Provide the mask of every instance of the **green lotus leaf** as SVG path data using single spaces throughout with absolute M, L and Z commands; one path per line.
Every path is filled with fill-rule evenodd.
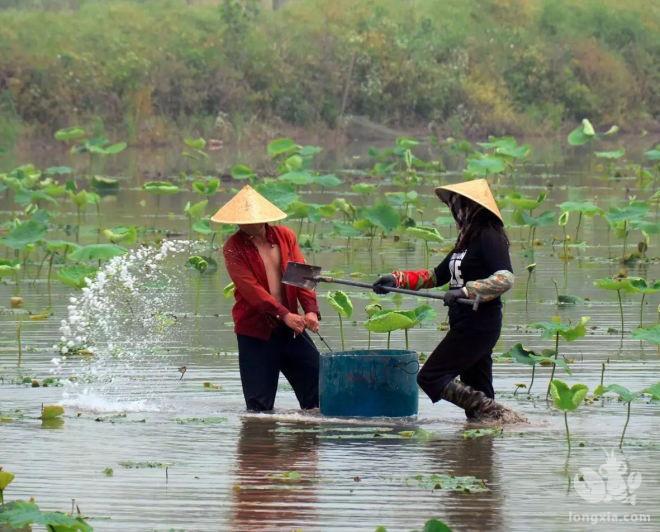
M 391 206 L 385 203 L 379 203 L 374 206 L 366 209 L 363 211 L 364 219 L 373 225 L 382 229 L 385 233 L 389 233 L 398 227 L 400 223 L 400 217 L 398 212 Z
M 83 246 L 71 253 L 68 257 L 73 261 L 81 262 L 79 261 L 106 260 L 124 254 L 128 251 L 127 249 L 113 244 L 92 244 Z
M 200 234 L 207 235 L 211 234 L 215 232 L 212 228 L 210 224 L 210 219 L 205 218 L 197 221 L 193 223 L 192 227 L 193 231 Z
M 425 241 L 436 242 L 444 242 L 444 238 L 440 234 L 437 229 L 431 227 L 419 226 L 415 226 L 406 228 L 406 233 L 414 237 Z
M 343 182 L 340 178 L 333 174 L 322 174 L 320 175 L 314 175 L 312 179 L 312 183 L 318 186 L 326 188 L 333 188 L 341 185 Z
M 49 420 L 54 419 L 60 417 L 64 414 L 64 408 L 59 405 L 42 405 L 41 418 L 43 420 Z
M 603 278 L 595 280 L 593 284 L 597 287 L 602 289 L 609 290 L 620 290 L 626 292 L 633 292 L 634 290 L 631 284 L 631 278 L 621 278 L 615 277 L 613 278 Z
M 656 345 L 660 345 L 660 324 L 655 324 L 657 325 L 646 327 L 639 327 L 632 332 L 632 336 L 637 339 L 646 341 Z
M 67 265 L 69 266 L 64 266 L 58 270 L 56 276 L 65 285 L 80 289 L 87 285 L 86 278 L 93 279 L 99 269 L 94 267 L 81 265 Z
M 204 150 L 207 144 L 205 139 L 200 137 L 198 138 L 191 138 L 189 137 L 184 139 L 184 144 L 190 148 L 196 150 Z
M 299 196 L 292 185 L 285 183 L 273 181 L 269 181 L 261 184 L 256 187 L 256 190 L 270 201 L 279 207 L 280 209 L 285 210 L 295 201 L 299 200 Z
M 555 379 L 553 379 L 550 384 L 550 391 L 555 407 L 563 411 L 573 411 L 577 409 L 588 393 L 588 387 L 583 384 L 576 384 L 569 388 L 567 384 L 562 381 Z
M 163 181 L 152 181 L 144 183 L 143 188 L 147 192 L 159 195 L 169 195 L 178 193 L 180 189 L 178 185 L 169 182 Z
M 569 144 L 575 146 L 580 146 L 585 144 L 595 138 L 595 131 L 593 126 L 587 118 L 582 120 L 582 124 L 570 132 L 567 138 Z
M 599 385 L 594 391 L 594 395 L 599 397 L 605 394 L 605 393 L 612 392 L 617 394 L 623 402 L 630 402 L 634 400 L 639 397 L 641 393 L 635 393 L 625 387 L 621 385 L 616 384 L 612 384 L 607 386 L 603 386 Z
M 86 136 L 86 131 L 82 128 L 77 126 L 74 126 L 62 129 L 55 132 L 54 137 L 57 141 L 70 142 L 82 139 Z
M 248 166 L 244 164 L 236 164 L 230 168 L 230 173 L 233 179 L 240 180 L 251 179 L 256 176 L 255 172 Z
M 590 201 L 567 201 L 557 205 L 562 211 L 571 212 L 577 212 L 581 213 L 586 216 L 591 217 L 602 212 L 600 208 Z
M 279 138 L 270 142 L 267 146 L 267 154 L 272 158 L 299 150 L 300 146 L 295 143 L 292 139 L 288 138 Z
M 401 312 L 395 311 L 389 311 L 387 310 L 376 313 L 365 322 L 365 326 L 369 331 L 379 333 L 386 333 L 398 330 L 407 329 L 413 327 L 415 324 L 415 320 Z
M 91 182 L 92 187 L 96 189 L 101 191 L 116 190 L 119 188 L 119 180 L 115 178 L 108 177 L 104 176 L 96 175 L 92 177 Z
M 137 228 L 134 226 L 127 227 L 123 226 L 119 226 L 111 229 L 104 229 L 102 232 L 103 236 L 108 239 L 111 243 L 115 244 L 122 243 L 129 246 L 134 244 L 137 240 Z
M 15 476 L 15 475 L 7 471 L 4 471 L 0 470 L 0 491 L 2 491 L 7 488 L 8 485 L 14 480 Z
M 35 243 L 42 239 L 47 230 L 47 225 L 32 219 L 27 221 L 17 223 L 5 238 L 0 238 L 0 244 L 3 244 L 13 249 L 18 250 L 22 249 L 29 244 Z
M 40 525 L 54 532 L 92 532 L 93 528 L 89 525 L 80 517 L 73 517 L 67 514 L 60 512 L 42 512 L 34 502 L 18 501 L 13 501 L 4 505 L 0 511 L 0 525 L 5 525 L 11 529 L 18 529 L 23 530 L 32 525 Z
M 336 290 L 328 293 L 327 296 L 328 303 L 336 310 L 341 317 L 346 318 L 350 318 L 353 312 L 353 307 L 352 303 L 350 299 L 346 293 L 340 290 Z
M 644 394 L 652 395 L 651 396 L 653 400 L 660 400 L 660 382 L 658 382 L 646 388 L 641 392 Z
M 616 150 L 610 151 L 600 151 L 594 152 L 594 155 L 599 158 L 610 159 L 608 160 L 613 160 L 621 158 L 625 153 L 625 148 L 621 148 Z
M 496 156 L 486 155 L 478 158 L 474 157 L 469 159 L 466 170 L 468 174 L 476 176 L 487 176 L 503 172 L 506 168 L 506 165 L 503 159 Z

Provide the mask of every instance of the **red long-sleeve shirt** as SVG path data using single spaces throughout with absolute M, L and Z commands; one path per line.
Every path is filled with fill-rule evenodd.
M 254 337 L 268 341 L 273 330 L 282 323 L 282 318 L 289 312 L 298 313 L 298 302 L 305 312 L 319 312 L 316 296 L 313 291 L 282 284 L 282 303 L 278 302 L 270 293 L 265 267 L 259 252 L 249 236 L 240 229 L 228 239 L 223 248 L 225 264 L 230 277 L 235 285 L 235 302 L 232 311 L 236 334 Z M 271 226 L 266 223 L 266 237 L 269 243 L 279 245 L 281 260 L 281 270 L 283 274 L 288 261 L 305 262 L 294 232 L 285 226 Z

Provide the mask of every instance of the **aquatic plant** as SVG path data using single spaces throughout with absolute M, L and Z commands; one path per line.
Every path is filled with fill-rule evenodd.
M 195 285 L 195 291 L 194 314 L 197 315 L 199 306 L 199 298 L 201 283 L 201 275 L 207 270 L 209 265 L 208 261 L 204 258 L 198 255 L 195 255 L 188 258 L 186 262 L 186 266 L 190 267 L 199 273 Z
M 525 307 L 526 313 L 528 310 L 528 299 L 529 285 L 533 271 L 534 272 L 536 268 L 536 263 L 531 263 L 526 266 L 527 276 L 526 282 L 525 285 Z
M 555 338 L 554 361 L 546 394 L 546 401 L 550 392 L 550 385 L 554 377 L 559 353 L 559 338 L 561 337 L 570 342 L 574 341 L 586 335 L 586 324 L 591 319 L 588 317 L 581 317 L 579 322 L 574 326 L 562 323 L 560 316 L 555 316 L 548 322 L 536 322 L 528 325 L 529 328 L 538 329 L 542 331 L 542 338 L 546 339 Z
M 443 243 L 444 239 L 435 227 L 415 226 L 413 227 L 408 227 L 404 230 L 407 234 L 423 241 L 425 252 L 425 263 L 427 269 L 429 267 L 430 251 L 429 246 L 429 242 Z
M 583 217 L 592 218 L 597 215 L 602 214 L 603 211 L 591 201 L 566 201 L 558 205 L 562 213 L 578 212 L 578 220 L 576 225 L 574 241 L 579 243 L 579 235 Z
M 397 330 L 404 330 L 405 338 L 405 348 L 409 348 L 408 330 L 424 321 L 435 318 L 436 312 L 430 305 L 424 304 L 410 310 L 396 310 L 386 309 L 374 311 L 364 324 L 369 332 L 384 333 L 388 333 L 387 342 L 387 348 L 390 349 L 390 343 L 391 333 Z
M 636 329 L 632 332 L 632 337 L 641 340 L 647 341 L 656 345 L 660 346 L 660 324 L 657 324 L 653 326 L 644 327 L 640 327 Z
M 338 315 L 342 350 L 345 350 L 345 346 L 343 326 L 343 318 L 347 319 L 351 317 L 353 312 L 353 306 L 351 301 L 347 294 L 340 290 L 332 291 L 327 293 L 327 300 L 331 307 L 335 309 Z
M 161 196 L 177 194 L 180 190 L 179 185 L 165 181 L 150 181 L 143 184 L 143 190 L 155 196 L 156 202 L 156 212 L 154 218 L 154 222 L 151 229 L 155 229 L 157 218 L 159 217 Z
M 619 130 L 619 127 L 615 125 L 611 126 L 608 130 L 602 133 L 597 133 L 591 122 L 586 118 L 584 118 L 579 126 L 577 127 L 568 134 L 567 139 L 568 143 L 573 146 L 581 146 L 591 142 L 604 136 L 608 136 L 616 134 Z
M 4 491 L 7 487 L 14 479 L 15 475 L 7 471 L 3 471 L 0 466 L 0 506 L 4 505 Z
M 569 411 L 575 411 L 583 401 L 588 391 L 588 387 L 583 384 L 575 384 L 570 388 L 562 381 L 554 379 L 550 383 L 550 391 L 552 395 L 554 406 L 563 411 L 565 424 L 568 453 L 570 456 L 571 448 L 571 443 L 567 415 Z
M 648 202 L 633 199 L 621 206 L 612 206 L 604 213 L 604 217 L 611 229 L 614 230 L 617 237 L 622 238 L 622 261 L 626 261 L 626 252 L 627 240 L 631 230 L 640 230 L 648 240 L 650 233 L 657 232 L 657 224 L 647 221 L 646 218 L 649 208 Z
M 621 401 L 625 403 L 627 407 L 627 412 L 626 419 L 620 439 L 619 448 L 622 448 L 627 427 L 629 422 L 631 410 L 631 403 L 643 393 L 641 392 L 634 393 L 624 386 L 616 384 L 611 384 L 604 387 L 601 383 L 594 391 L 594 396 L 599 397 L 611 392 L 616 393 Z
M 534 383 L 536 364 L 547 365 L 552 365 L 554 373 L 555 366 L 561 366 L 568 374 L 572 374 L 570 368 L 565 359 L 559 359 L 555 356 L 556 352 L 552 350 L 543 350 L 540 355 L 533 351 L 523 347 L 521 343 L 517 343 L 508 351 L 502 354 L 503 357 L 509 357 L 515 362 L 531 366 L 532 370 L 531 380 L 529 386 L 527 386 L 527 396 L 531 395 L 531 390 Z
M 0 525 L 6 526 L 11 530 L 24 530 L 33 525 L 40 525 L 53 532 L 92 532 L 93 528 L 80 516 L 73 517 L 72 515 L 61 512 L 45 512 L 40 509 L 37 504 L 32 501 L 15 500 L 0 507 Z
M 193 224 L 197 222 L 203 218 L 205 214 L 205 210 L 208 203 L 208 199 L 204 199 L 200 201 L 195 203 L 187 202 L 183 210 L 188 220 L 188 238 L 192 239 Z
M 615 277 L 598 279 L 594 281 L 594 286 L 606 290 L 613 290 L 617 292 L 620 313 L 621 325 L 621 337 L 624 333 L 624 318 L 621 294 L 622 291 L 627 292 L 632 292 L 633 290 L 630 284 L 630 279 L 626 277 L 620 277 Z
M 653 282 L 647 282 L 646 279 L 638 277 L 630 277 L 628 280 L 630 292 L 642 295 L 640 306 L 640 320 L 639 327 L 643 327 L 643 315 L 644 301 L 646 296 L 660 292 L 660 279 Z

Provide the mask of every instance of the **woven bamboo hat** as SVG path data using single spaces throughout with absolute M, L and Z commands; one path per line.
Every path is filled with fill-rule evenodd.
M 473 180 L 435 188 L 436 195 L 447 204 L 451 193 L 456 193 L 473 201 L 482 206 L 494 214 L 503 222 L 503 219 L 491 190 L 486 179 L 477 179 Z
M 281 220 L 287 217 L 287 214 L 281 210 L 256 191 L 250 185 L 246 185 L 211 217 L 211 220 L 218 223 L 233 224 L 250 224 L 271 222 Z

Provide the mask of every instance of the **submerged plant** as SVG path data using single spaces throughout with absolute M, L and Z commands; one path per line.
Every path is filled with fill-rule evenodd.
M 569 388 L 567 384 L 562 381 L 554 379 L 550 383 L 550 389 L 555 407 L 563 411 L 565 424 L 568 453 L 570 456 L 571 448 L 571 443 L 567 415 L 569 411 L 575 411 L 583 401 L 588 391 L 588 387 L 583 384 L 576 384 Z
M 343 328 L 343 318 L 347 319 L 351 317 L 353 312 L 353 306 L 351 301 L 347 294 L 339 289 L 328 293 L 327 296 L 328 303 L 336 310 L 339 318 L 340 333 L 342 350 L 345 350 L 345 344 Z
M 546 401 L 550 393 L 551 384 L 555 373 L 559 352 L 559 338 L 561 337 L 570 342 L 574 341 L 586 335 L 586 324 L 591 319 L 588 317 L 581 317 L 577 325 L 566 324 L 562 323 L 559 316 L 555 316 L 548 322 L 536 322 L 529 325 L 528 327 L 541 330 L 543 339 L 555 338 L 554 359 L 555 363 L 553 366 L 546 394 Z

